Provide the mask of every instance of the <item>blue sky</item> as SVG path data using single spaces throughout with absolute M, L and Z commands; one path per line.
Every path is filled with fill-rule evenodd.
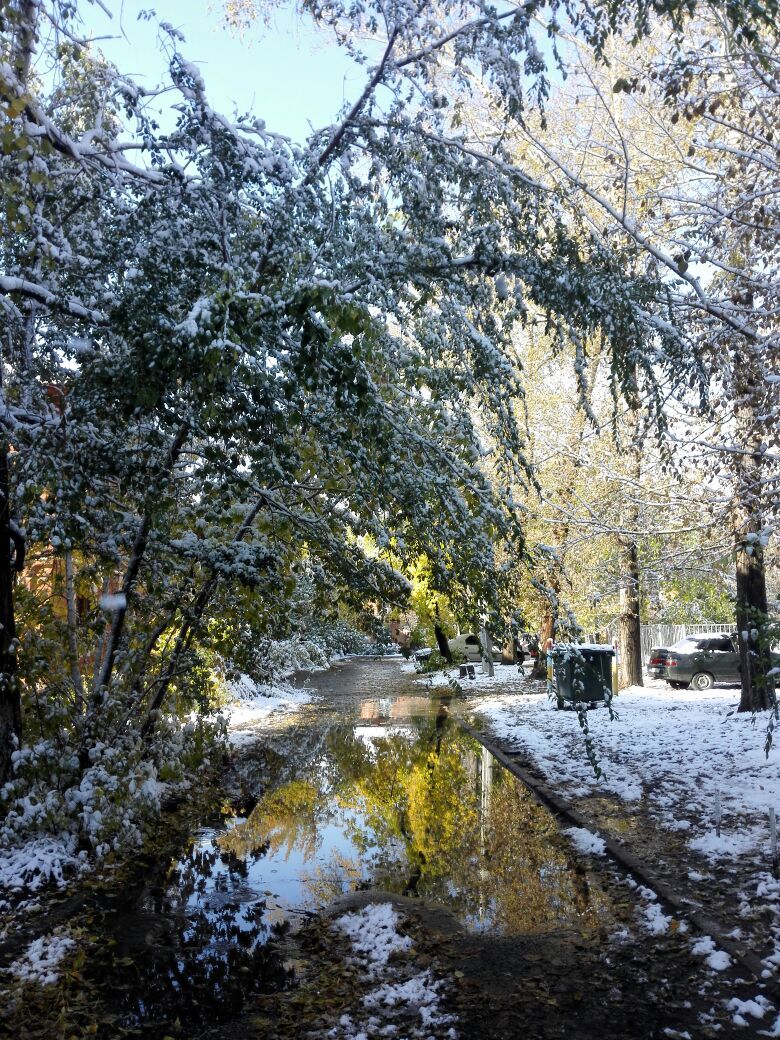
M 240 38 L 221 25 L 220 0 L 107 0 L 114 18 L 110 19 L 96 4 L 81 7 L 87 28 L 93 37 L 113 36 L 96 43 L 121 70 L 145 86 L 153 86 L 161 80 L 166 60 L 160 47 L 158 22 L 168 22 L 183 33 L 187 42 L 179 47 L 186 58 L 199 66 L 206 81 L 209 99 L 214 108 L 229 116 L 236 110 L 263 118 L 270 129 L 302 141 L 311 127 L 318 128 L 333 123 L 343 102 L 358 97 L 366 74 L 324 33 L 320 33 L 309 23 L 301 22 L 290 7 L 272 12 L 269 26 L 260 22 Z M 155 19 L 138 21 L 139 12 L 153 7 L 157 14 Z

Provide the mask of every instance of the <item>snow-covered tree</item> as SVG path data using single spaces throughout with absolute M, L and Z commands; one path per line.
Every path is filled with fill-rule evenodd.
M 527 469 L 514 407 L 521 388 L 511 334 L 532 307 L 545 314 L 550 339 L 572 347 L 581 366 L 588 337 L 604 337 L 616 386 L 637 370 L 684 375 L 690 359 L 680 336 L 660 314 L 667 292 L 656 279 L 628 275 L 620 258 L 549 191 L 520 172 L 499 140 L 482 149 L 465 139 L 436 84 L 445 63 L 466 81 L 480 70 L 513 120 L 546 89 L 532 3 L 499 11 L 483 3 L 309 5 L 351 45 L 367 32 L 385 37 L 361 95 L 336 123 L 295 146 L 254 117 L 230 122 L 210 108 L 205 84 L 169 27 L 171 108 L 164 126 L 151 117 L 145 92 L 79 41 L 78 4 L 19 0 L 2 6 L 0 84 L 3 197 L 0 296 L 4 317 L 0 540 L 29 566 L 16 638 L 10 551 L 0 571 L 4 649 L 0 715 L 0 776 L 18 775 L 5 792 L 9 818 L 20 819 L 16 797 L 38 754 L 60 771 L 57 797 L 70 808 L 93 770 L 114 776 L 124 762 L 154 764 L 178 710 L 201 707 L 211 653 L 227 651 L 221 620 L 230 613 L 239 629 L 268 632 L 287 607 L 303 555 L 338 583 L 373 599 L 400 599 L 408 583 L 365 546 L 389 547 L 404 564 L 426 556 L 433 588 L 461 587 L 481 610 L 498 595 L 497 550 L 520 559 L 523 533 L 511 489 Z M 601 40 L 620 8 L 585 4 L 577 22 L 590 40 Z M 34 755 L 21 749 L 22 711 L 35 703 L 42 745 Z M 52 589 L 62 594 L 43 633 L 35 612 Z M 44 52 L 55 74 L 36 81 L 33 61 Z M 630 12 L 641 32 L 647 9 L 641 4 Z M 689 5 L 670 5 L 674 19 Z
M 778 452 L 777 448 L 777 237 L 774 231 L 778 184 L 774 127 L 777 111 L 777 30 L 770 21 L 774 4 L 754 8 L 759 20 L 739 29 L 720 6 L 702 6 L 680 35 L 670 40 L 665 22 L 652 17 L 649 35 L 640 49 L 613 35 L 601 50 L 568 30 L 562 33 L 572 76 L 550 107 L 549 128 L 529 118 L 517 132 L 516 144 L 525 166 L 581 213 L 593 232 L 624 251 L 629 265 L 666 281 L 676 322 L 684 324 L 706 374 L 707 402 L 681 385 L 670 389 L 665 403 L 667 446 L 684 472 L 695 455 L 710 477 L 700 501 L 709 511 L 712 531 L 730 530 L 736 571 L 737 626 L 742 638 L 743 711 L 773 706 L 764 560 L 777 513 Z M 712 536 L 713 551 L 720 553 L 719 538 Z

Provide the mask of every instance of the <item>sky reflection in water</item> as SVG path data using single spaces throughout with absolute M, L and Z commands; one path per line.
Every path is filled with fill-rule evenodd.
M 502 934 L 543 934 L 563 928 L 589 934 L 605 921 L 608 903 L 586 872 L 550 814 L 474 740 L 449 719 L 445 701 L 416 695 L 353 699 L 344 725 L 314 712 L 311 732 L 295 734 L 285 756 L 282 744 L 275 750 L 287 773 L 287 781 L 267 791 L 249 816 L 196 832 L 185 854 L 161 877 L 151 880 L 131 911 L 114 920 L 113 960 L 105 980 L 122 1010 L 121 1021 L 142 1026 L 149 1036 L 167 1036 L 167 1023 L 196 1021 L 207 1011 L 214 1021 L 233 1016 L 251 993 L 269 992 L 289 984 L 283 945 L 270 941 L 349 890 L 374 887 L 447 905 L 469 929 Z M 369 676 L 378 686 L 390 677 L 377 668 Z
M 469 928 L 508 934 L 539 933 L 570 925 L 586 932 L 599 925 L 605 906 L 549 813 L 473 739 L 461 731 L 442 710 L 439 715 L 390 720 L 386 713 L 328 733 L 321 756 L 293 780 L 264 796 L 248 819 L 234 821 L 227 831 L 202 837 L 246 867 L 245 887 L 266 899 L 268 920 L 278 920 L 295 911 L 315 910 L 354 888 L 374 887 L 446 903 Z

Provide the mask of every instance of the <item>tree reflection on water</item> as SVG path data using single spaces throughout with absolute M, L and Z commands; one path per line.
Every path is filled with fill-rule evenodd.
M 219 848 L 239 858 L 256 857 L 266 848 L 277 855 L 301 857 L 308 864 L 301 877 L 301 904 L 320 906 L 357 887 L 377 887 L 448 904 L 471 928 L 493 930 L 505 934 L 533 934 L 569 926 L 587 932 L 599 926 L 607 911 L 606 899 L 590 882 L 552 816 L 474 740 L 452 723 L 443 707 L 436 717 L 422 717 L 384 729 L 352 727 L 329 730 L 317 767 L 263 797 L 248 819 L 221 836 Z
M 246 864 L 228 852 L 220 852 L 212 842 L 194 839 L 165 875 L 150 883 L 130 910 L 107 918 L 107 935 L 89 969 L 95 981 L 107 989 L 120 1030 L 139 1028 L 150 1038 L 166 1037 L 205 1019 L 218 1023 L 234 1016 L 251 993 L 264 993 L 285 987 L 290 976 L 275 945 L 268 940 L 282 935 L 288 926 L 269 922 L 265 903 L 246 884 Z

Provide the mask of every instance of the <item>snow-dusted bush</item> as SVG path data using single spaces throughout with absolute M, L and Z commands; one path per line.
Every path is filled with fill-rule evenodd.
M 255 658 L 250 667 L 251 679 L 261 684 L 269 684 L 289 676 L 296 671 L 309 671 L 327 668 L 332 660 L 349 655 L 378 655 L 396 650 L 394 645 L 373 641 L 345 621 L 312 623 L 307 626 L 306 634 L 294 634 L 283 640 L 263 640 L 258 644 Z
M 223 736 L 223 725 L 190 720 L 183 725 L 169 716 L 158 721 L 158 737 L 152 754 L 136 730 L 110 745 L 99 740 L 89 750 L 89 765 L 84 769 L 76 750 L 60 740 L 49 739 L 23 746 L 13 753 L 13 777 L 0 790 L 0 809 L 4 817 L 0 826 L 0 845 L 5 849 L 0 865 L 0 890 L 33 892 L 50 883 L 59 888 L 94 862 L 114 859 L 141 845 L 150 822 L 158 816 L 166 791 L 189 786 L 194 775 L 207 770 Z
M 307 635 L 331 657 L 346 655 L 380 654 L 388 652 L 388 648 L 396 649 L 388 633 L 384 640 L 370 637 L 356 628 L 349 621 L 343 620 L 311 623 L 307 630 Z
M 329 660 L 326 650 L 313 640 L 298 636 L 293 636 L 288 639 L 266 642 L 259 648 L 255 677 L 262 682 L 268 682 L 288 676 L 298 670 L 313 670 L 327 668 Z

